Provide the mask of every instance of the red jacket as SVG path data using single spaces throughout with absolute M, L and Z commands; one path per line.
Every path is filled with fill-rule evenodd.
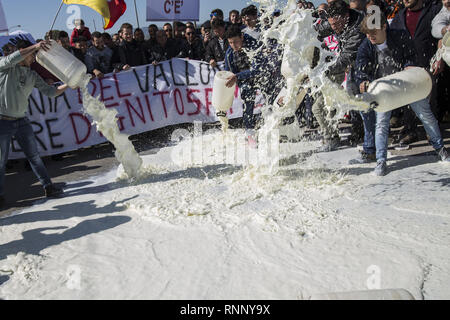
M 79 36 L 83 36 L 89 41 L 90 41 L 92 37 L 91 36 L 91 32 L 90 34 L 89 28 L 85 27 L 85 28 L 82 33 L 81 31 L 76 28 L 73 30 L 70 40 L 71 47 L 72 46 L 74 46 L 73 38 L 78 38 Z

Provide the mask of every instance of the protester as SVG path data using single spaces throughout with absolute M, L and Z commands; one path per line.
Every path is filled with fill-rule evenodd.
M 137 27 L 134 31 L 134 33 L 133 37 L 138 43 L 142 45 L 145 41 L 145 35 L 142 29 L 138 28 Z
M 165 32 L 167 39 L 172 39 L 174 37 L 173 33 L 173 29 L 171 24 L 169 23 L 165 23 L 163 27 L 163 31 Z
M 85 61 L 87 68 L 88 72 L 92 74 L 97 78 L 103 78 L 105 74 L 107 74 L 113 71 L 113 68 L 111 62 L 113 54 L 112 50 L 105 46 L 103 38 L 101 32 L 94 32 L 92 35 L 92 42 L 93 46 L 89 48 L 86 54 Z
M 174 38 L 179 40 L 183 40 L 184 38 L 184 34 L 186 29 L 186 25 L 184 23 L 180 22 L 175 22 L 174 25 L 175 26 L 174 33 Z
M 70 39 L 68 33 L 64 31 L 59 31 L 56 41 L 60 45 L 65 49 L 69 51 L 70 51 L 71 47 L 70 43 Z
M 156 33 L 159 29 L 157 25 L 153 24 L 152 24 L 148 26 L 149 38 L 147 41 L 147 44 L 145 45 L 152 47 L 150 46 L 154 46 L 156 43 Z
M 333 64 L 326 70 L 326 75 L 334 82 L 339 85 L 343 83 L 346 76 L 346 72 L 354 63 L 359 46 L 365 37 L 360 31 L 359 26 L 363 18 L 363 15 L 354 10 L 350 9 L 344 1 L 340 0 L 336 0 L 329 4 L 328 12 L 328 21 L 332 30 L 330 33 L 335 33 L 338 41 L 339 54 Z M 318 122 L 323 135 L 323 145 L 318 151 L 331 151 L 337 149 L 340 145 L 340 140 L 337 127 L 333 120 L 335 111 L 331 110 L 330 115 L 326 110 L 323 96 L 320 94 L 316 97 L 316 101 L 313 106 L 312 111 Z
M 448 32 L 450 31 L 450 0 L 442 0 L 442 4 L 443 4 L 442 8 L 432 21 L 432 34 L 435 38 L 440 39 Z
M 88 44 L 88 39 L 83 36 L 79 36 L 78 38 L 74 38 L 73 40 L 74 44 L 73 51 L 74 56 L 82 62 L 84 63 L 85 59 L 85 56 L 87 52 Z
M 166 33 L 160 29 L 156 34 L 156 38 L 157 42 L 156 45 L 151 48 L 150 47 L 146 53 L 148 62 L 156 65 L 160 62 L 164 61 L 169 60 L 177 56 L 180 52 L 176 42 L 174 39 L 168 39 Z
M 355 77 L 361 93 L 366 92 L 369 83 L 377 79 L 389 75 L 415 65 L 416 54 L 414 46 L 408 34 L 403 30 L 391 30 L 388 26 L 386 17 L 382 13 L 381 28 L 376 28 L 369 22 L 372 16 L 366 16 L 361 25 L 361 30 L 367 37 L 360 46 L 356 60 L 356 68 Z M 387 172 L 387 154 L 389 127 L 391 112 L 376 112 L 372 110 L 362 114 L 364 121 L 365 133 L 364 148 L 360 158 L 354 160 L 350 163 L 365 163 L 377 160 L 377 164 L 374 173 L 379 176 L 384 176 Z M 450 162 L 450 158 L 445 148 L 437 121 L 430 109 L 430 104 L 426 98 L 410 104 L 413 110 L 421 120 L 433 146 L 441 160 Z
M 14 136 L 24 152 L 35 174 L 44 188 L 46 197 L 57 197 L 63 195 L 63 190 L 57 187 L 53 184 L 43 163 L 38 153 L 36 139 L 31 125 L 26 115 L 28 108 L 28 100 L 34 87 L 49 97 L 55 97 L 63 93 L 66 89 L 68 85 L 62 85 L 57 88 L 49 85 L 35 72 L 30 69 L 30 65 L 34 62 L 36 53 L 40 50 L 48 50 L 49 43 L 43 42 L 32 45 L 29 41 L 19 40 L 16 46 L 18 50 L 5 57 L 0 57 L 0 99 L 2 102 L 0 105 L 0 207 L 3 207 L 5 203 L 4 193 L 5 189 L 4 181 L 5 175 L 5 168 L 8 158 L 11 139 Z
M 194 60 L 203 60 L 205 56 L 205 50 L 202 41 L 196 36 L 194 27 L 188 27 L 185 31 L 185 36 L 186 38 L 183 44 L 181 51 L 178 56 L 178 57 L 182 58 L 186 58 Z
M 86 27 L 84 22 L 82 19 L 78 19 L 74 21 L 75 27 L 73 31 L 71 36 L 70 41 L 71 46 L 75 46 L 75 41 L 73 40 L 82 36 L 88 41 L 92 40 L 91 39 L 91 34 L 88 27 Z
M 432 28 L 431 25 L 433 18 L 440 12 L 440 7 L 432 1 L 425 2 L 424 0 L 403 0 L 405 7 L 398 13 L 389 26 L 393 29 L 397 29 L 406 31 L 412 37 L 415 50 L 417 54 L 416 60 L 417 66 L 429 69 L 430 62 L 437 49 L 438 40 L 433 37 L 431 33 Z M 418 123 L 415 114 L 411 108 L 404 109 L 403 121 L 405 125 L 399 140 L 401 146 L 407 147 L 412 143 L 418 140 Z M 436 116 L 438 112 L 436 78 L 433 77 L 433 88 L 430 99 L 432 111 Z
M 206 55 L 205 60 L 210 63 L 211 66 L 214 67 L 216 66 L 218 62 L 224 61 L 225 57 L 225 54 L 229 47 L 228 41 L 225 36 L 225 21 L 218 19 L 212 23 L 212 27 L 215 37 L 210 40 L 206 49 Z
M 244 102 L 243 120 L 246 133 L 246 138 L 250 146 L 256 146 L 257 143 L 254 129 L 256 124 L 253 114 L 256 96 L 255 71 L 251 71 L 251 64 L 248 56 L 243 49 L 251 49 L 253 40 L 250 36 L 243 34 L 238 26 L 230 27 L 225 36 L 230 46 L 226 52 L 225 65 L 224 69 L 233 72 L 233 76 L 229 78 L 226 84 L 229 88 L 237 84 L 241 91 L 241 98 Z
M 115 57 L 113 59 L 113 66 L 115 70 L 121 71 L 128 70 L 132 67 L 143 65 L 147 64 L 147 60 L 145 55 L 143 46 L 137 41 L 133 37 L 133 29 L 132 25 L 128 23 L 124 23 L 121 27 L 120 32 L 122 42 L 117 48 Z
M 447 121 L 450 121 L 450 85 L 449 87 L 450 79 L 450 68 L 442 59 L 438 61 L 434 67 L 439 73 L 437 80 L 437 87 L 438 103 L 440 107 L 438 111 L 438 119 L 440 122 L 444 122 L 446 112 L 448 114 Z M 432 22 L 432 35 L 437 39 L 439 39 L 439 47 L 442 47 L 442 39 L 444 35 L 450 31 L 450 0 L 442 0 L 443 6 L 440 12 L 435 17 Z
M 102 38 L 105 45 L 107 47 L 113 51 L 116 46 L 110 34 L 106 32 L 105 32 L 103 33 L 102 34 Z
M 236 26 L 240 27 L 242 26 L 242 22 L 240 14 L 238 10 L 231 10 L 229 13 L 229 27 L 232 26 Z
M 121 39 L 119 34 L 117 33 L 113 35 L 112 38 L 114 45 L 117 46 L 121 43 Z
M 191 22 L 186 22 L 185 27 L 188 28 L 189 27 L 194 28 L 194 31 L 196 29 L 195 24 Z
M 208 44 L 212 38 L 211 29 L 211 25 L 210 21 L 206 21 L 201 27 L 201 33 L 203 45 L 206 51 Z
M 57 39 L 57 43 L 60 45 L 69 52 L 80 60 L 84 62 L 84 55 L 82 49 L 79 48 L 84 47 L 84 43 L 82 42 L 86 42 L 84 37 L 81 38 L 81 45 L 80 43 L 80 39 L 78 38 L 73 39 L 78 43 L 76 48 L 71 46 L 70 45 L 70 41 L 68 33 L 64 31 L 59 31 L 58 34 Z
M 222 10 L 220 9 L 213 9 L 210 15 L 210 20 L 211 24 L 216 20 L 224 20 L 224 14 Z
M 243 33 L 245 33 L 257 40 L 259 39 L 260 35 L 260 30 L 258 24 L 258 11 L 256 6 L 252 5 L 250 5 L 242 10 L 241 16 L 246 27 L 243 29 Z

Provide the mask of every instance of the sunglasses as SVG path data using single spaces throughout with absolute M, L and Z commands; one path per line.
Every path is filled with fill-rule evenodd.
M 211 13 L 210 15 L 211 19 L 213 17 L 217 17 L 217 13 Z

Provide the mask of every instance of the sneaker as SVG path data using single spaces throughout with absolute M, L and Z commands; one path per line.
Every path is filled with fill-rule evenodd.
M 375 169 L 374 170 L 374 174 L 377 176 L 385 176 L 387 172 L 387 168 L 386 161 L 381 160 L 377 162 L 377 165 Z
M 398 151 L 403 151 L 408 150 L 410 149 L 410 145 L 408 144 L 400 143 L 393 148 Z
M 370 154 L 363 151 L 364 152 L 361 152 L 359 157 L 354 159 L 351 159 L 349 162 L 350 165 L 357 164 L 363 164 L 367 163 L 374 162 L 376 161 L 376 157 L 375 153 L 370 153 Z
M 338 149 L 340 145 L 340 141 L 339 138 L 334 138 L 330 140 L 324 140 L 323 144 L 322 146 L 318 148 L 317 152 L 329 152 L 334 151 Z
M 445 148 L 446 147 L 442 147 L 442 148 L 436 151 L 440 160 L 441 161 L 450 162 L 450 156 Z
M 418 141 L 418 138 L 416 133 L 408 133 L 407 135 L 403 137 L 400 141 L 400 144 L 403 144 L 408 145 L 417 141 Z
M 48 198 L 59 198 L 63 197 L 64 192 L 62 188 L 58 187 L 53 184 L 50 185 L 44 188 L 45 190 L 45 196 Z

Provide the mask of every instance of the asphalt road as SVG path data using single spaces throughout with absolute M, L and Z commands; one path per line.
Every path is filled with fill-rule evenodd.
M 82 180 L 106 172 L 110 170 L 118 165 L 117 161 L 114 156 L 114 151 L 112 145 L 108 143 L 101 145 L 79 150 L 66 154 L 61 161 L 55 161 L 48 157 L 44 158 L 45 164 L 54 183 L 70 182 Z M 44 190 L 30 169 L 25 169 L 25 160 L 20 160 L 13 164 L 13 168 L 7 169 L 6 180 L 6 206 L 0 212 L 0 217 L 26 208 L 32 206 L 35 201 L 45 199 Z M 142 155 L 154 153 L 169 142 L 170 133 L 173 127 L 151 132 L 132 137 L 132 140 L 138 152 Z M 428 154 L 433 154 L 433 149 L 426 140 L 425 132 L 421 129 L 422 133 L 419 141 L 411 145 L 411 149 L 404 151 L 397 151 L 390 148 L 389 152 L 396 155 L 408 155 L 412 156 Z M 446 146 L 450 152 L 450 124 L 448 123 L 441 126 L 445 141 Z

